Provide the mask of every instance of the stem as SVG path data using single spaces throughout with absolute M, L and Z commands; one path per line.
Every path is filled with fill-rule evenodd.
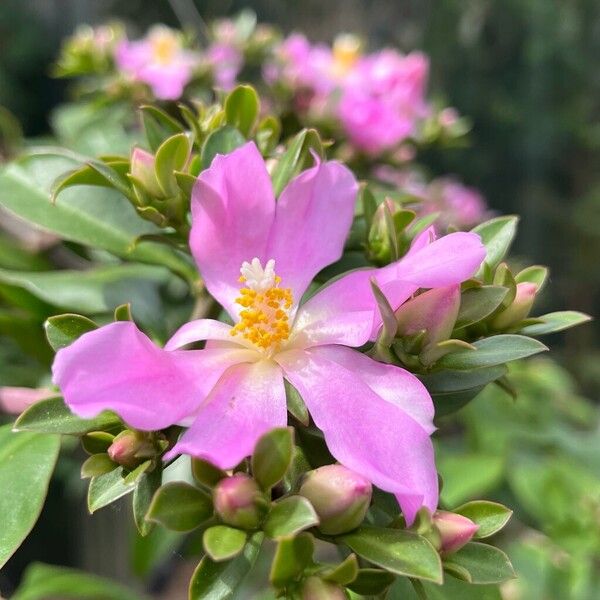
M 422 582 L 419 580 L 410 577 L 410 581 L 419 599 L 420 600 L 428 600 L 426 592 Z

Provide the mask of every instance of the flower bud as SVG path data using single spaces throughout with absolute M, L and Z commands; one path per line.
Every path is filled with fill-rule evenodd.
M 324 581 L 315 576 L 311 576 L 304 581 L 301 590 L 301 600 L 345 600 L 347 597 L 343 589 L 339 585 Z
M 155 157 L 150 153 L 136 146 L 132 152 L 130 168 L 130 172 L 137 182 L 139 182 L 150 195 L 162 199 L 165 195 L 158 182 L 155 171 Z
M 363 521 L 371 500 L 372 490 L 371 484 L 367 479 L 339 464 L 321 467 L 308 473 L 298 493 L 307 498 L 313 506 L 320 520 L 319 530 L 328 535 L 335 535 L 345 533 L 359 526 Z
M 258 527 L 266 511 L 266 502 L 256 482 L 246 474 L 238 473 L 221 480 L 214 489 L 214 503 L 215 509 L 220 518 L 227 524 L 245 529 L 254 529 Z
M 383 264 L 389 262 L 391 255 L 391 240 L 397 235 L 397 231 L 390 231 L 390 222 L 389 218 L 386 214 L 387 210 L 391 214 L 393 223 L 394 215 L 401 210 L 400 206 L 390 198 L 386 198 L 377 208 L 373 216 L 368 237 L 368 247 L 371 258 L 375 261 Z
M 512 304 L 494 318 L 491 324 L 495 329 L 505 329 L 517 324 L 528 316 L 530 312 L 538 290 L 538 285 L 528 282 L 517 283 L 515 297 Z
M 109 456 L 112 461 L 128 469 L 133 469 L 146 460 L 157 455 L 158 453 L 157 449 L 147 433 L 139 431 L 129 430 L 125 430 L 116 436 L 107 451 Z
M 479 528 L 473 521 L 461 515 L 445 511 L 437 511 L 433 517 L 433 524 L 439 533 L 441 540 L 440 552 L 444 554 L 450 554 L 457 551 L 470 541 Z

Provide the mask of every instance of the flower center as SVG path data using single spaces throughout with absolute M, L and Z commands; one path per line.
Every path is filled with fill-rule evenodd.
M 360 39 L 355 36 L 348 34 L 344 34 L 336 37 L 332 48 L 333 56 L 333 70 L 335 75 L 340 76 L 344 76 L 349 72 L 359 59 L 361 55 L 361 46 Z
M 261 262 L 257 257 L 250 262 L 244 262 L 240 270 L 241 274 L 240 281 L 246 284 L 240 291 L 240 295 L 235 302 L 244 308 L 240 313 L 240 321 L 231 329 L 231 335 L 235 336 L 239 335 L 253 344 L 263 352 L 269 353 L 276 349 L 280 343 L 288 339 L 290 335 L 290 317 L 289 312 L 293 304 L 293 298 L 291 288 L 279 288 L 281 278 L 274 273 L 275 261 L 271 258 L 263 268 Z
M 174 58 L 178 48 L 178 39 L 171 31 L 160 31 L 154 32 L 151 39 L 152 51 L 154 59 L 157 63 L 164 65 L 171 63 Z

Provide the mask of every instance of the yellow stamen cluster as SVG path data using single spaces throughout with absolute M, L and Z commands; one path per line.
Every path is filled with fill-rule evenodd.
M 231 335 L 240 335 L 263 351 L 273 350 L 282 342 L 289 338 L 290 332 L 289 311 L 294 303 L 291 288 L 279 288 L 280 279 L 277 275 L 274 279 L 274 285 L 262 291 L 246 287 L 240 289 L 240 295 L 235 302 L 245 308 L 240 313 L 240 321 L 231 329 Z M 247 279 L 242 276 L 239 281 L 243 282 Z
M 333 45 L 333 66 L 334 74 L 340 76 L 346 75 L 358 61 L 361 56 L 361 44 L 360 39 L 352 35 L 345 34 L 337 37 Z
M 153 55 L 156 62 L 164 65 L 170 63 L 174 58 L 178 48 L 178 41 L 176 36 L 169 31 L 160 30 L 155 32 L 151 39 Z

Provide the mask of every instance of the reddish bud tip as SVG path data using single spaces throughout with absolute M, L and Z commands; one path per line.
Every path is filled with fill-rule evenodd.
M 221 480 L 214 489 L 214 504 L 216 512 L 225 523 L 245 529 L 255 529 L 260 523 L 265 511 L 264 497 L 255 481 L 247 475 L 242 473 L 237 473 L 232 476 Z
M 473 521 L 461 515 L 444 511 L 437 511 L 433 517 L 433 523 L 440 535 L 441 541 L 440 553 L 449 554 L 456 552 L 471 540 L 479 528 Z

